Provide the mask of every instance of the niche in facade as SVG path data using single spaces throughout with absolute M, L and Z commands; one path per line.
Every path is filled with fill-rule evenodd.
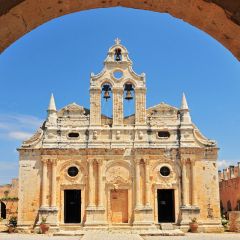
M 69 134 L 68 132 L 68 137 L 71 138 L 78 138 L 79 137 L 79 133 L 75 132 L 70 132 Z
M 170 133 L 167 131 L 158 131 L 157 133 L 157 137 L 160 138 L 169 138 L 170 137 Z

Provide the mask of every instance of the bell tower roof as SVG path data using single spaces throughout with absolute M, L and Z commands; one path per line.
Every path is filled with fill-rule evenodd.
M 111 47 L 109 48 L 108 52 L 107 57 L 104 62 L 105 65 L 109 65 L 108 64 L 112 65 L 112 64 L 116 66 L 123 65 L 131 66 L 132 65 L 132 61 L 130 59 L 128 53 L 128 49 L 127 51 L 126 47 L 121 44 L 121 40 L 118 38 L 115 39 L 115 44 Z

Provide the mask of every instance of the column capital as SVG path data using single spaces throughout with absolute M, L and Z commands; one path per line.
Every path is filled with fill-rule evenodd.
M 93 164 L 96 159 L 94 158 L 88 158 L 87 160 L 88 164 L 94 165 Z
M 50 159 L 44 158 L 42 158 L 41 161 L 43 164 L 47 164 L 49 160 Z
M 125 90 L 121 87 L 114 87 L 113 89 L 112 87 L 112 92 L 115 93 L 119 92 L 117 93 L 123 93 L 124 91 Z
M 135 159 L 134 160 L 136 165 L 140 165 L 141 161 L 143 160 L 143 161 L 145 160 L 141 158 L 137 158 Z
M 57 159 L 51 159 L 49 160 L 52 165 L 55 166 L 57 165 Z

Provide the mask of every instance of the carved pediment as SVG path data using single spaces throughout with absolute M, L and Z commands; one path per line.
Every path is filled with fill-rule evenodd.
M 58 116 L 60 117 L 69 116 L 85 116 L 89 114 L 89 110 L 85 109 L 84 107 L 79 105 L 75 103 L 72 103 L 68 105 L 63 108 L 58 112 Z
M 147 110 L 147 115 L 150 116 L 160 116 L 165 115 L 169 116 L 172 115 L 176 115 L 178 113 L 178 109 L 174 107 L 162 102 L 162 103 L 159 104 L 148 109 Z

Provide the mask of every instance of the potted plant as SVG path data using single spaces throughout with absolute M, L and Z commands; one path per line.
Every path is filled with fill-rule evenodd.
M 194 217 L 193 219 L 192 217 L 190 224 L 189 222 L 190 230 L 192 233 L 197 233 L 198 231 L 197 232 L 198 228 L 198 225 L 196 217 Z
M 42 234 L 45 234 L 49 229 L 49 224 L 45 223 L 47 222 L 47 217 L 42 217 L 42 219 L 40 225 L 40 229 Z
M 15 232 L 17 225 L 17 217 L 15 216 L 11 216 L 9 220 L 8 227 L 8 232 L 11 233 Z
M 225 232 L 228 228 L 228 221 L 225 216 L 226 215 L 222 215 L 222 217 L 221 222 L 224 228 L 224 230 Z

